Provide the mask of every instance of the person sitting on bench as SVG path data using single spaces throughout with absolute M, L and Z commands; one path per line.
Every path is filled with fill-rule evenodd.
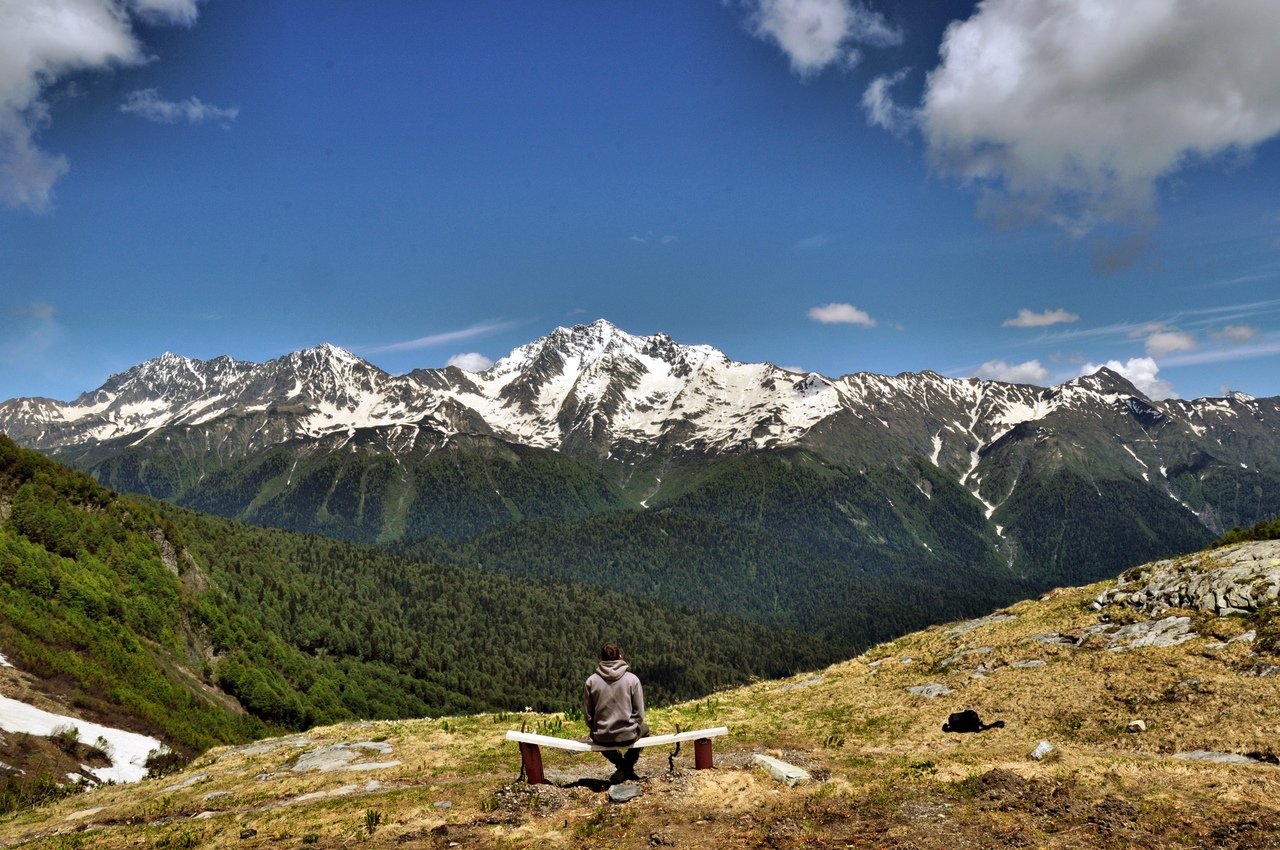
M 649 728 L 646 722 L 643 689 L 638 677 L 630 672 L 618 646 L 610 641 L 601 648 L 599 663 L 596 670 L 586 681 L 584 688 L 584 716 L 592 742 L 603 745 L 614 745 L 627 751 L 623 754 L 615 750 L 604 750 L 601 754 L 615 766 L 616 770 L 610 778 L 611 783 L 639 779 L 634 770 L 642 748 L 627 749 L 631 743 L 649 734 Z

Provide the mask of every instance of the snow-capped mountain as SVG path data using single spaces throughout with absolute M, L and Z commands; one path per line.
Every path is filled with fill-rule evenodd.
M 643 508 L 662 501 L 665 470 L 770 452 L 799 450 L 846 471 L 930 467 L 977 498 L 997 540 L 1016 533 L 1015 519 L 1052 479 L 1081 492 L 1137 486 L 1157 513 L 1171 509 L 1211 531 L 1280 511 L 1280 399 L 1229 398 L 1152 401 L 1121 376 L 1106 369 L 1051 388 L 911 373 L 889 376 L 859 373 L 835 378 L 734 361 L 710 346 L 680 344 L 663 334 L 636 336 L 601 321 L 554 331 L 515 350 L 481 373 L 450 367 L 393 375 L 340 348 L 325 344 L 257 365 L 222 356 L 205 362 L 168 354 L 134 367 L 71 402 L 20 398 L 0 404 L 0 429 L 16 441 L 85 467 L 111 485 L 241 515 L 304 485 L 321 495 L 288 511 L 325 517 L 397 516 L 374 522 L 379 540 L 440 521 L 440 511 L 412 520 L 425 487 L 445 493 L 464 480 L 475 498 L 496 499 L 483 516 L 529 517 L 570 491 L 573 511 L 588 512 L 624 500 Z M 423 472 L 432 453 L 477 441 L 551 454 L 536 468 L 494 447 L 483 454 L 513 465 L 499 476 L 491 461 Z M 350 466 L 353 453 L 380 468 L 374 476 Z M 586 463 L 602 479 L 588 486 L 573 463 Z M 514 483 L 522 476 L 544 477 L 535 487 Z M 629 496 L 602 494 L 621 485 Z M 341 494 L 355 501 L 330 505 Z
M 664 334 L 635 337 L 604 321 L 557 330 L 512 352 L 482 373 L 466 373 L 453 367 L 393 376 L 341 348 L 325 344 L 257 365 L 223 356 L 204 362 L 167 353 L 110 378 L 103 386 L 66 404 L 36 397 L 0 403 L 0 429 L 24 445 L 47 451 L 119 440 L 137 442 L 160 430 L 201 428 L 228 418 L 258 422 L 245 451 L 283 442 L 394 426 L 432 431 L 443 437 L 471 432 L 584 457 L 642 458 L 657 453 L 710 455 L 779 448 L 823 439 L 826 431 L 866 431 L 956 472 L 971 473 L 983 452 L 1014 427 L 1070 411 L 1128 415 L 1145 428 L 1175 429 L 1203 437 L 1214 431 L 1225 444 L 1242 418 L 1276 434 L 1277 399 L 1256 400 L 1242 394 L 1216 399 L 1150 401 L 1120 375 L 1105 369 L 1054 388 L 945 377 L 929 372 L 889 376 L 861 373 L 836 378 L 790 372 L 767 363 L 738 363 L 707 345 L 680 345 Z

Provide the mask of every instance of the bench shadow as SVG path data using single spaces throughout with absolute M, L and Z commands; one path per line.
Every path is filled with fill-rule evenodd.
M 563 788 L 583 788 L 596 793 L 605 792 L 609 788 L 611 783 L 607 780 L 587 777 L 584 777 L 570 783 L 559 785 Z

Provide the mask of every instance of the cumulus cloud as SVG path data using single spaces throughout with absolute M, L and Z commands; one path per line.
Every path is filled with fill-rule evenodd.
M 844 303 L 833 303 L 814 307 L 808 311 L 808 316 L 812 319 L 825 324 L 854 324 L 866 327 L 872 327 L 876 326 L 876 320 L 864 311 L 850 304 Z
M 1197 346 L 1197 340 L 1193 334 L 1179 331 L 1159 331 L 1148 336 L 1145 342 L 1146 352 L 1153 357 L 1160 357 L 1174 352 L 1194 350 Z
M 1171 383 L 1158 377 L 1159 365 L 1149 356 L 1139 358 L 1131 358 L 1123 363 L 1117 360 L 1110 360 L 1103 364 L 1086 363 L 1080 371 L 1080 375 L 1090 375 L 1105 367 L 1123 376 L 1145 395 L 1153 400 L 1178 397 Z
M 1192 160 L 1245 151 L 1280 132 L 1280 51 L 1275 50 L 1275 34 L 1280 31 L 1280 2 L 1257 0 L 1211 3 L 1200 0 L 984 0 L 969 19 L 951 24 L 940 47 L 941 64 L 929 74 L 919 120 L 936 167 L 984 189 L 986 209 L 1016 221 L 1047 219 L 1080 236 L 1103 222 L 1131 223 L 1151 218 L 1156 181 Z
M 1031 360 L 1023 363 L 1011 364 L 1003 360 L 985 361 L 975 372 L 974 377 L 986 380 L 992 380 L 1013 383 L 1045 385 L 1049 381 L 1050 375 L 1048 370 L 1037 360 Z
M 226 125 L 237 117 L 239 112 L 239 106 L 219 107 L 205 103 L 193 96 L 181 101 L 167 101 L 161 98 L 156 87 L 129 92 L 120 108 L 122 112 L 139 116 L 157 123 L 172 124 L 178 123 L 199 124 L 209 121 L 219 121 Z
M 482 372 L 493 366 L 493 361 L 484 355 L 476 352 L 455 354 L 447 360 L 447 366 L 455 366 L 467 372 Z
M 832 65 L 851 67 L 861 60 L 859 45 L 882 47 L 901 44 L 903 33 L 890 25 L 882 15 L 850 0 L 745 0 L 750 12 L 748 24 L 758 38 L 775 43 L 787 56 L 794 72 L 802 76 L 813 75 Z
M 1234 345 L 1242 345 L 1253 339 L 1259 332 L 1257 327 L 1241 325 L 1228 325 L 1211 333 L 1215 338 L 1224 342 Z
M 1003 327 L 1012 327 L 1029 328 L 1050 326 L 1056 324 L 1077 322 L 1080 316 L 1060 308 L 1036 313 L 1026 308 L 1020 308 L 1017 316 L 1004 320 L 1002 324 Z
M 152 23 L 192 24 L 197 16 L 196 0 L 12 0 L 0 4 L 0 202 L 9 207 L 46 212 L 51 206 L 53 185 L 70 167 L 65 157 L 42 150 L 37 143 L 38 132 L 50 121 L 49 106 L 42 96 L 48 87 L 71 72 L 141 63 L 146 58 L 132 30 L 131 17 L 136 15 Z

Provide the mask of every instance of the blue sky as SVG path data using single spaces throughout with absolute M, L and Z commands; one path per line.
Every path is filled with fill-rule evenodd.
M 991 0 L 975 2 L 812 0 L 662 0 L 535 3 L 251 0 L 4 0 L 0 19 L 0 399 L 31 395 L 68 399 L 161 352 L 262 361 L 325 341 L 346 347 L 392 373 L 454 361 L 477 368 L 557 326 L 604 318 L 633 333 L 667 332 L 680 342 L 712 344 L 734 358 L 836 374 L 927 370 L 1052 385 L 1108 363 L 1153 395 L 1280 394 L 1280 65 L 1280 3 L 1238 0 L 1224 6 L 1189 0 Z

